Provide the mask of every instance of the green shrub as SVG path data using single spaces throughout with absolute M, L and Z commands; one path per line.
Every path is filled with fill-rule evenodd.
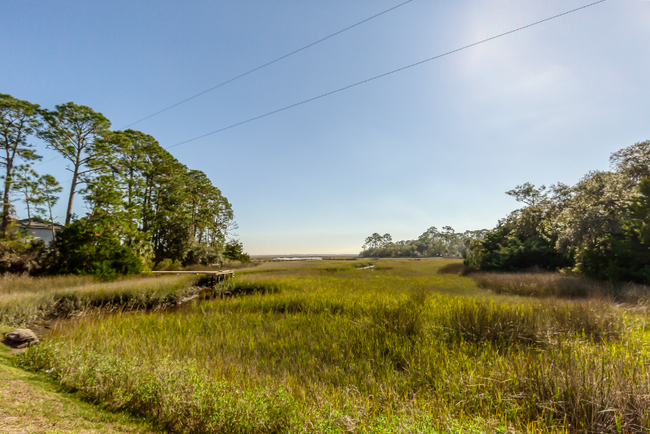
M 232 240 L 225 245 L 224 254 L 224 258 L 235 261 L 239 261 L 243 263 L 247 263 L 250 262 L 250 256 L 243 251 L 243 244 L 237 240 Z
M 217 263 L 224 263 L 224 255 L 218 250 L 201 243 L 195 241 L 192 244 L 184 260 L 184 266 L 199 265 L 209 265 Z
M 485 235 L 481 241 L 475 242 L 472 249 L 467 255 L 464 264 L 471 267 L 475 267 L 485 270 L 512 270 L 536 267 L 551 270 L 573 266 L 574 261 L 571 255 L 559 253 L 551 242 L 539 236 L 527 237 L 508 225 L 504 225 Z
M 180 433 L 210 433 L 257 434 L 286 432 L 295 427 L 298 406 L 294 398 L 281 389 L 258 388 L 254 390 L 239 390 L 236 386 L 224 381 L 216 381 L 194 361 L 177 362 L 166 358 L 150 364 L 88 352 L 63 353 L 60 346 L 45 343 L 35 351 L 31 351 L 20 360 L 21 366 L 33 370 L 46 370 L 61 384 L 81 391 L 87 398 L 103 401 L 107 407 L 117 410 L 126 410 L 145 415 L 156 425 L 168 431 Z
M 113 279 L 121 275 L 127 275 L 140 273 L 142 266 L 142 261 L 129 247 L 121 244 L 117 236 L 103 227 L 82 219 L 69 225 L 58 233 L 54 248 L 49 257 L 49 272 L 56 274 L 72 274 L 81 275 L 86 274 L 96 276 L 103 279 Z
M 178 271 L 182 269 L 182 265 L 179 260 L 174 261 L 171 259 L 167 258 L 157 264 L 154 268 L 155 271 Z

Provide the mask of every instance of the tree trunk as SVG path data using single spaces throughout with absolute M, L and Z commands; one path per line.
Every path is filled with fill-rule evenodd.
M 7 233 L 7 229 L 9 222 L 9 210 L 10 206 L 9 197 L 11 184 L 12 164 L 7 157 L 5 185 L 3 199 L 3 204 L 2 227 L 2 237 L 6 239 Z
M 71 217 L 72 213 L 72 208 L 73 200 L 76 188 L 77 181 L 78 175 L 78 165 L 75 165 L 71 186 L 68 204 L 66 214 L 65 224 L 66 226 L 70 224 Z
M 47 182 L 45 182 L 45 189 L 47 200 L 48 209 L 50 218 L 51 229 L 52 235 L 52 245 L 53 247 L 56 240 L 56 237 L 53 218 L 52 211 L 52 203 L 49 188 L 49 186 Z

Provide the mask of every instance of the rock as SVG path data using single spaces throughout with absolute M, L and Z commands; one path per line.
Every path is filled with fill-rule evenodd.
M 30 345 L 35 345 L 40 342 L 37 336 L 32 330 L 28 329 L 19 329 L 7 334 L 5 338 L 5 343 L 14 348 L 21 348 L 26 347 Z

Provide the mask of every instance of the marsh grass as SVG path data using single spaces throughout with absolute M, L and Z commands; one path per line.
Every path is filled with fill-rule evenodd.
M 453 262 L 445 265 L 437 269 L 438 274 L 454 274 L 462 276 L 466 276 L 472 273 L 477 271 L 477 269 L 464 265 L 462 262 Z
M 276 282 L 231 280 L 226 280 L 226 281 L 217 285 L 212 292 L 210 293 L 219 297 L 229 297 L 245 295 L 260 294 L 271 294 L 279 292 L 283 286 Z
M 0 295 L 25 293 L 28 292 L 44 292 L 61 289 L 77 287 L 91 284 L 96 281 L 90 276 L 61 276 L 39 277 L 33 277 L 26 274 L 21 275 L 6 273 L 0 277 Z
M 134 278 L 127 278 L 111 282 L 98 282 L 86 277 L 61 276 L 57 277 L 33 278 L 28 277 L 8 278 L 0 282 L 0 323 L 15 326 L 24 326 L 58 318 L 67 318 L 86 314 L 118 311 L 129 311 L 143 309 L 152 309 L 173 304 L 190 295 L 197 293 L 200 289 L 192 284 L 193 278 L 186 276 L 145 276 Z
M 650 301 L 650 287 L 642 285 L 630 284 L 614 284 L 607 282 L 600 282 L 580 277 L 564 275 L 559 273 L 545 272 L 528 272 L 512 273 L 490 272 L 475 272 L 470 275 L 481 287 L 489 289 L 499 294 L 508 294 L 541 297 L 549 297 L 575 299 L 591 298 L 596 299 L 609 299 L 614 301 L 638 304 Z
M 110 407 L 143 414 L 172 432 L 272 433 L 277 432 L 431 433 L 460 432 L 610 432 L 642 433 L 650 429 L 649 409 L 648 336 L 643 318 L 625 312 L 601 299 L 582 301 L 505 297 L 480 291 L 470 278 L 436 272 L 450 260 L 396 261 L 386 261 L 393 269 L 378 273 L 348 268 L 333 273 L 322 269 L 345 266 L 335 263 L 293 267 L 270 273 L 244 272 L 230 283 L 231 296 L 195 303 L 173 313 L 164 311 L 85 318 L 59 325 L 45 343 L 29 350 L 21 360 L 24 368 L 47 371 L 56 381 Z
M 619 338 L 625 326 L 623 316 L 608 303 L 595 301 L 574 303 L 569 304 L 552 301 L 525 305 L 521 304 L 515 305 L 492 302 L 465 301 L 453 305 L 445 313 L 441 321 L 451 340 L 461 340 L 479 344 L 489 342 L 502 347 L 507 347 L 515 344 L 538 345 L 547 345 L 566 335 L 577 335 L 595 342 L 600 342 Z

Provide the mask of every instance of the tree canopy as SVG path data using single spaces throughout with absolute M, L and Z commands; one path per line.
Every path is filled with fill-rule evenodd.
M 415 240 L 408 240 L 393 242 L 391 234 L 380 235 L 376 233 L 366 238 L 365 242 L 362 248 L 361 256 L 366 257 L 424 257 L 459 256 L 464 255 L 469 244 L 469 242 L 482 236 L 487 231 L 481 230 L 458 233 L 450 226 L 444 226 L 441 231 L 435 227 L 431 227 L 427 230 Z
M 472 242 L 465 264 L 485 269 L 508 270 L 526 268 L 534 266 L 553 270 L 568 269 L 594 278 L 615 281 L 630 281 L 650 283 L 650 272 L 648 252 L 650 239 L 647 238 L 647 225 L 650 221 L 650 141 L 643 141 L 613 153 L 610 159 L 612 171 L 590 171 L 572 187 L 559 183 L 548 188 L 543 186 L 538 188 L 528 182 L 507 193 L 526 205 L 500 221 L 497 227 L 480 239 Z
M 108 118 L 88 107 L 71 102 L 55 106 L 54 110 L 42 109 L 37 105 L 0 93 L 0 144 L 5 152 L 0 157 L 0 162 L 5 168 L 5 191 L 3 205 L 3 239 L 7 238 L 6 232 L 14 196 L 26 204 L 29 218 L 33 215 L 54 224 L 52 209 L 62 190 L 54 176 L 37 174 L 28 163 L 39 157 L 28 140 L 30 136 L 37 136 L 66 160 L 72 176 L 65 218 L 65 228 L 55 239 L 49 258 L 49 271 L 64 273 L 86 273 L 111 277 L 138 272 L 143 264 L 152 267 L 164 260 L 187 265 L 197 263 L 209 264 L 229 257 L 246 258 L 242 244 L 234 240 L 229 242 L 229 234 L 236 226 L 231 204 L 203 172 L 187 168 L 165 149 L 151 136 L 136 130 L 112 131 Z M 76 195 L 82 195 L 89 213 L 79 219 L 73 215 L 72 208 Z

